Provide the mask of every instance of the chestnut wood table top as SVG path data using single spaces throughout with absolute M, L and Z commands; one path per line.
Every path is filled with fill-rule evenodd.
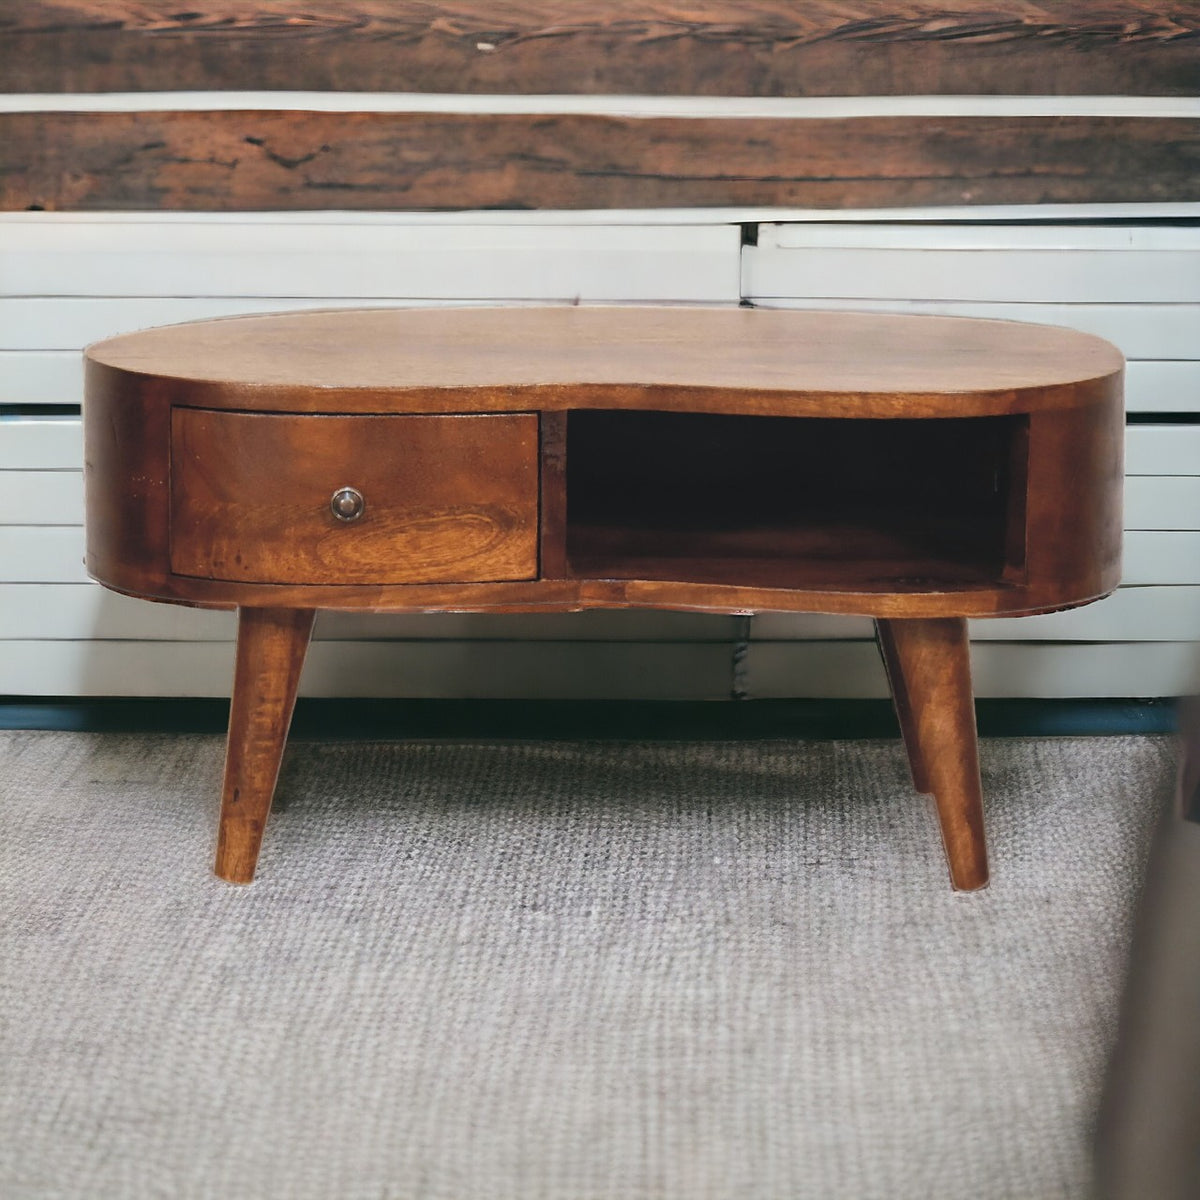
M 124 372 L 175 381 L 177 402 L 215 407 L 355 411 L 502 411 L 514 408 L 633 407 L 789 415 L 900 416 L 972 416 L 1075 406 L 1121 373 L 1124 359 L 1107 341 L 1074 330 L 1002 321 L 920 315 L 699 307 L 515 307 L 496 308 L 348 309 L 234 317 L 155 329 L 110 339 L 87 350 L 88 360 Z

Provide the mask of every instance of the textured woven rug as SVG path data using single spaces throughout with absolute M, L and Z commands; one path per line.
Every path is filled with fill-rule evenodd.
M 1154 819 L 1172 784 L 1174 747 L 1167 739 L 993 740 L 981 746 L 995 877 L 984 894 L 952 894 L 928 802 L 910 790 L 899 742 L 294 744 L 254 886 L 234 889 L 208 874 L 223 747 L 214 737 L 12 733 L 0 735 L 4 844 L 0 888 L 0 1195 L 7 1197 L 214 1197 L 255 1200 L 555 1200 L 827 1197 L 882 1200 L 1086 1197 L 1089 1131 L 1112 1038 L 1132 908 Z

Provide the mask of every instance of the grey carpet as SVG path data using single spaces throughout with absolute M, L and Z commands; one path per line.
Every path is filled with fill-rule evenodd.
M 1174 746 L 1164 738 L 991 741 L 982 746 L 995 879 L 975 897 L 951 893 L 928 801 L 910 791 L 899 743 L 509 744 L 295 744 L 254 887 L 234 889 L 209 875 L 222 747 L 214 737 L 0 734 L 0 799 L 3 805 L 0 1078 L 0 1193 L 3 1197 L 214 1197 L 256 1200 L 598 1200 L 602 1198 L 1020 1198 L 1086 1196 L 1089 1130 L 1113 1030 L 1130 912 L 1156 811 L 1172 783 Z

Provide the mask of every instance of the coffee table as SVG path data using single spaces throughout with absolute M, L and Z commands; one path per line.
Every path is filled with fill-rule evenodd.
M 737 613 L 784 610 L 873 616 L 916 787 L 934 796 L 954 887 L 975 890 L 988 881 L 966 618 L 1023 615 L 1088 603 L 1119 583 L 1123 458 L 1122 355 L 1106 341 L 1057 327 L 927 316 L 708 308 L 539 307 L 341 310 L 229 318 L 138 332 L 97 343 L 86 352 L 85 438 L 88 572 L 108 588 L 154 600 L 238 611 L 238 641 L 215 872 L 234 883 L 252 880 L 316 610 L 550 612 L 635 607 Z

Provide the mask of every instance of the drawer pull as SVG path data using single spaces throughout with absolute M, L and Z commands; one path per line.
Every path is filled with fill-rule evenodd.
M 352 522 L 358 520 L 363 514 L 365 510 L 365 500 L 361 492 L 351 487 L 342 487 L 333 493 L 330 502 L 330 510 L 337 519 L 346 522 Z

